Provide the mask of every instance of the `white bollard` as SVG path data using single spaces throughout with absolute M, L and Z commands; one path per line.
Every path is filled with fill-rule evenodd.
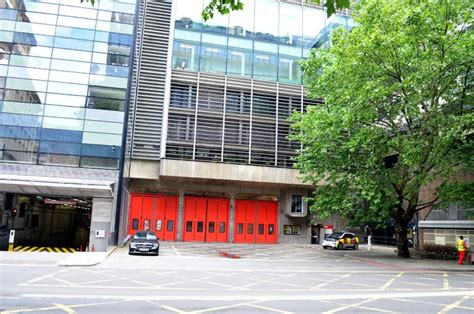
M 371 249 L 371 244 L 372 246 L 371 240 L 372 236 L 370 234 L 368 237 L 368 251 L 372 250 Z

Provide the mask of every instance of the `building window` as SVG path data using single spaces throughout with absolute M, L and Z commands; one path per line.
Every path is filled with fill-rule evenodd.
M 169 232 L 173 231 L 173 227 L 174 223 L 173 220 L 168 220 L 167 223 L 167 231 Z
M 156 231 L 161 231 L 162 229 L 162 220 L 156 220 Z
M 283 228 L 283 234 L 286 235 L 301 235 L 301 226 L 299 225 L 284 225 Z
M 303 196 L 301 195 L 292 195 L 291 198 L 291 213 L 303 213 Z
M 137 219 L 133 219 L 132 222 L 132 230 L 138 230 L 139 220 Z

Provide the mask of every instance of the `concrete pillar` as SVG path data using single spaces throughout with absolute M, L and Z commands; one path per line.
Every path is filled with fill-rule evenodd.
M 177 231 L 177 241 L 182 241 L 183 239 L 183 229 L 182 231 L 183 226 L 184 208 L 184 191 L 179 190 L 178 208 L 178 212 Z
M 111 238 L 112 218 L 113 198 L 99 198 L 93 197 L 92 212 L 90 231 L 89 240 L 89 251 L 96 250 L 94 251 L 102 252 L 106 251 L 109 244 L 112 245 L 114 240 Z
M 233 243 L 234 241 L 234 235 L 235 215 L 235 196 L 233 193 L 231 196 L 230 203 L 229 222 L 229 232 L 228 239 L 230 243 Z

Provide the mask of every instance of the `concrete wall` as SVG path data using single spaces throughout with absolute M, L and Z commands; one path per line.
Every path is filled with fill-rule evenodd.
M 114 226 L 112 224 L 113 220 L 112 218 L 115 213 L 113 209 L 114 198 L 93 198 L 92 211 L 92 217 L 90 229 L 89 246 L 89 250 L 92 250 L 93 247 L 95 251 L 106 251 L 108 246 L 108 245 L 112 243 L 111 232 Z M 97 230 L 103 231 L 103 237 L 96 234 Z

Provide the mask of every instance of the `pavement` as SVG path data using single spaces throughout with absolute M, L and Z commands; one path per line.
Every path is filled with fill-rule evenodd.
M 280 251 L 288 247 L 297 248 L 300 256 L 310 258 L 315 250 L 321 248 L 317 245 L 297 245 L 293 244 L 259 245 L 245 244 L 182 242 L 161 242 L 161 250 L 168 250 L 169 255 L 211 257 L 253 260 L 258 259 L 282 259 Z M 409 270 L 419 270 L 453 272 L 451 271 L 474 272 L 474 264 L 468 265 L 466 259 L 463 265 L 458 265 L 455 260 L 422 259 L 414 253 L 412 258 L 407 259 L 397 257 L 395 247 L 373 245 L 369 251 L 367 245 L 361 245 L 359 251 L 350 250 L 344 251 L 343 256 L 348 259 L 354 259 L 375 266 L 390 268 L 401 268 Z M 107 252 L 79 252 L 67 254 L 57 253 L 35 253 L 34 263 L 54 264 L 65 267 L 85 267 L 98 265 L 102 263 L 117 250 L 123 250 L 127 248 L 110 247 Z M 10 252 L 0 251 L 0 264 L 9 264 L 31 262 L 32 253 L 26 252 Z M 286 258 L 296 258 L 294 250 L 291 255 Z M 278 252 L 278 257 L 274 254 Z
M 176 313 L 363 313 L 375 312 L 390 313 L 474 313 L 474 278 L 473 265 L 458 266 L 455 261 L 408 259 L 398 259 L 392 247 L 375 246 L 370 251 L 363 245 L 360 250 L 325 250 L 319 245 L 280 244 L 276 245 L 181 242 L 162 242 L 159 256 L 128 255 L 127 247 L 118 247 L 108 252 L 84 254 L 30 252 L 0 252 L 0 313 L 42 312 L 47 313 Z M 62 268 L 59 264 L 71 266 Z M 86 266 L 93 263 L 99 263 L 93 266 Z

